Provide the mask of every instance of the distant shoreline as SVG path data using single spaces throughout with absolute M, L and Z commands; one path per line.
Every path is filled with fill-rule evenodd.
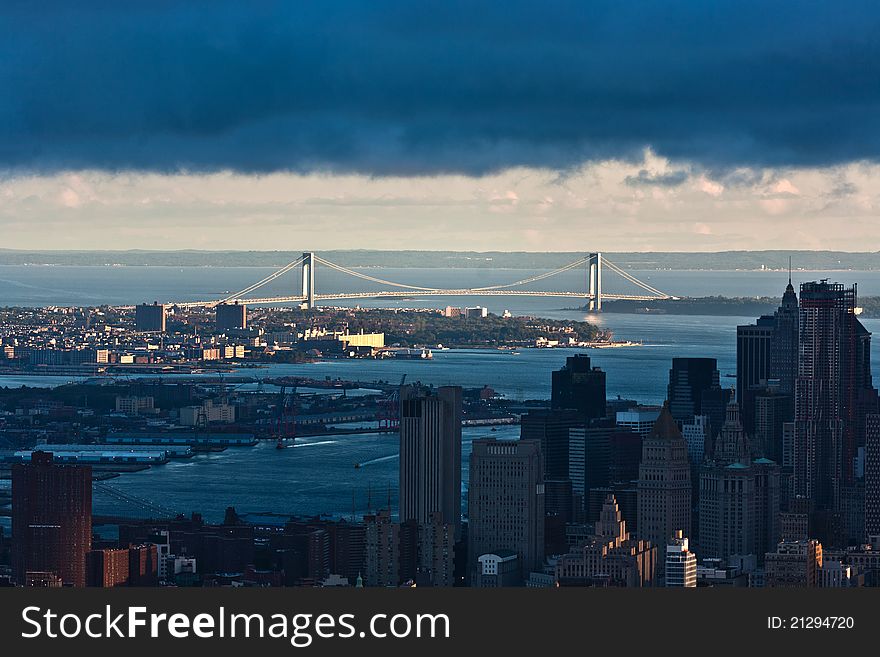
M 720 271 L 763 272 L 778 274 L 786 272 L 791 258 L 795 271 L 819 272 L 880 271 L 880 252 L 809 251 L 803 250 L 774 250 L 770 251 L 679 252 L 602 252 L 605 258 L 625 269 L 649 271 Z M 163 251 L 139 250 L 80 250 L 0 249 L 0 266 L 110 266 L 206 267 L 280 267 L 297 259 L 302 255 L 302 250 L 269 251 L 211 251 L 189 250 Z M 315 250 L 323 257 L 341 266 L 366 268 L 481 269 L 547 270 L 556 268 L 582 258 L 589 249 L 575 252 L 498 252 L 383 250 Z

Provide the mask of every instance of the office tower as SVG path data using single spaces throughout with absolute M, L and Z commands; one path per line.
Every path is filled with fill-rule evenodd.
M 788 283 L 783 295 L 781 304 L 774 314 L 774 329 L 771 344 L 770 378 L 778 381 L 780 392 L 787 395 L 793 396 L 795 391 L 795 383 L 798 373 L 799 333 L 799 315 L 798 300 L 791 281 L 790 273 Z
M 215 308 L 215 319 L 216 329 L 219 331 L 234 329 L 245 329 L 247 326 L 247 306 L 237 301 L 233 303 L 224 303 L 218 304 Z
M 793 417 L 793 398 L 790 394 L 782 393 L 780 388 L 772 387 L 764 387 L 752 392 L 753 416 L 754 431 L 751 443 L 754 451 L 758 455 L 772 460 L 781 464 L 783 460 L 783 432 L 785 423 L 790 422 Z
M 772 548 L 780 538 L 780 512 L 783 503 L 781 467 L 774 461 L 762 457 L 758 457 L 752 461 L 751 467 L 755 478 L 755 552 L 759 563 L 763 563 L 764 554 Z
M 608 479 L 609 483 L 630 482 L 638 479 L 639 467 L 641 459 L 643 435 L 619 426 L 619 430 L 613 432 L 610 438 L 610 458 Z
M 573 409 L 579 412 L 588 424 L 591 420 L 606 417 L 606 373 L 597 367 L 592 367 L 590 357 L 582 353 L 567 358 L 563 368 L 552 373 L 551 407 L 555 409 Z
M 569 468 L 568 477 L 572 482 L 572 488 L 573 494 L 585 499 L 589 488 L 607 486 L 609 482 L 609 475 L 611 435 L 616 431 L 611 427 L 595 427 L 593 428 L 571 428 L 569 435 Z
M 604 502 L 593 532 L 575 543 L 567 554 L 561 555 L 556 563 L 555 572 L 556 582 L 561 586 L 616 586 L 637 587 L 648 586 L 653 584 L 657 562 L 657 548 L 647 541 L 631 537 L 621 516 L 615 497 L 609 494 Z
M 709 417 L 706 449 L 710 450 L 724 420 L 726 406 L 730 398 L 731 391 L 721 388 L 716 360 L 712 358 L 673 358 L 672 367 L 669 373 L 669 380 L 667 393 L 670 412 L 680 428 L 687 422 L 691 422 L 694 416 L 705 415 Z
M 17 463 L 12 466 L 12 492 L 13 572 L 17 584 L 26 584 L 28 572 L 54 573 L 65 585 L 86 586 L 86 555 L 91 547 L 92 507 L 92 493 L 91 466 L 55 465 L 51 453 L 37 451 L 32 453 L 30 463 Z
M 544 409 L 531 411 L 521 416 L 521 429 L 520 438 L 524 440 L 536 440 L 540 442 L 545 471 L 544 475 L 545 479 L 563 479 L 569 477 L 569 430 L 578 427 L 583 427 L 585 420 L 580 412 L 569 409 L 557 409 L 551 410 Z
M 872 399 L 876 402 L 870 371 L 870 335 L 855 316 L 856 289 L 824 281 L 801 284 L 799 327 L 799 367 L 796 383 L 793 446 L 794 494 L 810 499 L 813 509 L 813 517 L 819 538 L 837 545 L 841 542 L 843 497 L 844 490 L 855 486 L 855 460 L 865 416 Z
M 674 537 L 666 544 L 665 569 L 665 587 L 696 588 L 697 559 L 695 553 L 690 551 L 688 538 L 684 536 L 682 530 L 676 530 Z
M 819 571 L 823 562 L 823 554 L 822 545 L 815 539 L 794 541 L 781 541 L 778 545 L 776 551 L 765 554 L 765 586 L 769 588 L 779 588 L 783 587 L 810 588 L 818 586 Z
M 732 401 L 728 406 L 726 419 L 713 452 L 713 456 L 700 467 L 699 520 L 700 551 L 705 557 L 727 559 L 733 555 L 743 556 L 756 553 L 757 499 L 755 474 L 753 470 L 749 443 L 741 424 L 738 404 Z
M 441 513 L 444 522 L 454 526 L 456 539 L 460 536 L 461 520 L 461 432 L 462 392 L 460 387 L 446 386 L 435 390 L 412 385 L 402 387 L 400 393 L 400 511 L 399 516 L 401 523 L 412 519 L 421 524 L 429 522 L 434 513 Z
M 866 430 L 865 434 L 866 450 L 864 481 L 865 487 L 865 536 L 880 536 L 880 414 L 867 414 L 866 419 Z
M 771 379 L 771 348 L 775 327 L 775 320 L 773 316 L 766 315 L 757 319 L 755 324 L 738 326 L 736 335 L 737 343 L 736 357 L 737 361 L 736 397 L 740 405 L 743 425 L 749 436 L 754 434 L 753 390 Z
M 136 331 L 141 332 L 164 332 L 166 329 L 166 306 L 155 301 L 153 304 L 141 304 L 136 306 L 135 311 L 135 319 Z
M 687 445 L 688 457 L 693 467 L 699 466 L 702 462 L 707 452 L 706 443 L 710 440 L 709 435 L 711 431 L 710 424 L 710 419 L 708 415 L 696 415 L 690 421 L 686 421 L 682 424 L 681 429 L 682 435 Z
M 649 435 L 660 412 L 660 407 L 652 406 L 638 406 L 625 411 L 618 411 L 616 414 L 616 423 L 617 427 L 630 430 L 644 437 Z
M 365 534 L 365 550 L 364 583 L 368 586 L 393 587 L 398 586 L 400 582 L 400 555 L 399 532 L 400 526 L 392 521 L 390 510 L 385 509 L 364 516 Z
M 468 553 L 470 577 L 473 582 L 480 571 L 479 558 L 483 555 L 505 550 L 518 554 L 519 582 L 523 581 L 531 571 L 541 569 L 544 561 L 544 500 L 543 469 L 539 443 L 534 441 L 500 441 L 484 439 L 473 441 L 470 459 L 470 478 L 468 494 Z
M 640 464 L 638 488 L 638 535 L 655 546 L 664 546 L 678 529 L 686 535 L 690 535 L 692 506 L 691 473 L 686 444 L 667 404 L 663 408 L 650 435 L 643 439 L 642 459 Z M 663 559 L 657 566 L 662 567 Z

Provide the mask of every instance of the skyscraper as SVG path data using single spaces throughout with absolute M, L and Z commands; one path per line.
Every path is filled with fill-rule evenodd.
M 799 365 L 796 383 L 793 456 L 794 476 L 794 493 L 809 499 L 813 507 L 815 524 L 823 528 L 824 536 L 817 533 L 822 540 L 835 544 L 843 540 L 831 528 L 841 526 L 842 491 L 855 485 L 855 458 L 859 440 L 859 429 L 864 426 L 865 400 L 876 399 L 870 375 L 870 335 L 855 316 L 856 289 L 823 280 L 801 284 L 799 324 Z
M 444 523 L 453 525 L 456 539 L 460 536 L 461 520 L 461 424 L 462 392 L 459 386 L 440 387 L 436 391 L 411 384 L 400 390 L 400 512 L 400 523 L 413 520 L 422 525 L 432 521 L 433 514 L 440 513 Z
M 798 300 L 791 281 L 791 273 L 782 299 L 782 303 L 774 314 L 775 325 L 771 345 L 771 361 L 770 366 L 771 378 L 778 380 L 781 393 L 793 396 L 795 391 L 795 382 L 798 374 L 799 316 Z
M 771 360 L 773 336 L 775 331 L 775 320 L 773 316 L 761 316 L 754 325 L 741 325 L 737 327 L 737 374 L 736 397 L 740 405 L 743 427 L 752 436 L 754 427 L 754 415 L 752 399 L 754 389 L 767 382 L 771 377 Z
M 666 546 L 665 565 L 665 586 L 670 587 L 689 588 L 696 587 L 696 579 L 697 561 L 696 554 L 689 549 L 689 539 L 683 535 L 682 530 L 677 530 Z
M 91 466 L 54 465 L 52 453 L 32 452 L 30 463 L 17 463 L 12 466 L 13 524 L 13 568 L 15 581 L 22 585 L 26 583 L 28 572 L 54 573 L 65 585 L 86 586 L 86 555 L 91 547 L 92 505 Z
M 544 561 L 544 489 L 542 473 L 543 469 L 539 443 L 535 441 L 500 441 L 485 439 L 473 441 L 470 462 L 470 476 L 468 496 L 468 546 L 469 572 L 472 582 L 480 572 L 479 558 L 483 555 L 508 550 L 518 555 L 521 582 L 531 571 L 541 568 Z
M 756 397 L 771 388 L 776 394 L 788 396 L 793 399 L 798 358 L 798 301 L 789 276 L 789 281 L 782 298 L 782 303 L 773 315 L 762 316 L 752 325 L 738 326 L 737 331 L 737 399 L 740 407 L 743 426 L 749 435 L 756 437 Z M 780 422 L 789 421 L 793 418 L 793 404 L 789 416 L 781 418 Z
M 564 479 L 569 477 L 569 433 L 570 429 L 584 426 L 585 419 L 578 411 L 571 409 L 542 409 L 530 411 L 522 415 L 520 421 L 520 438 L 524 440 L 536 440 L 540 442 L 544 465 L 544 479 Z
M 683 531 L 684 535 L 689 535 L 691 530 L 691 473 L 687 453 L 687 446 L 667 404 L 663 408 L 650 435 L 642 440 L 642 458 L 639 471 L 638 494 L 638 527 L 639 537 L 649 541 L 655 546 L 664 546 L 677 530 Z M 664 563 L 661 559 L 658 566 Z
M 880 536 L 880 414 L 869 414 L 866 418 L 866 438 L 865 481 L 865 536 Z
M 714 438 L 718 433 L 724 420 L 725 407 L 730 397 L 730 391 L 721 388 L 716 358 L 673 358 L 669 376 L 667 396 L 670 413 L 680 428 L 687 422 L 691 422 L 695 415 L 706 415 L 709 419 L 707 438 L 707 448 L 711 449 Z
M 579 412 L 588 424 L 590 420 L 604 417 L 606 413 L 606 374 L 600 368 L 591 366 L 591 358 L 584 354 L 577 354 L 567 358 L 563 368 L 552 373 L 551 408 L 556 409 L 573 409 Z

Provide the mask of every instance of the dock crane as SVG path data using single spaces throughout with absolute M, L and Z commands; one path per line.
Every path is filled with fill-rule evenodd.
M 399 412 L 400 390 L 405 383 L 407 374 L 403 374 L 397 388 L 391 391 L 383 398 L 379 402 L 379 409 L 377 415 L 380 430 L 391 430 L 396 429 L 399 425 Z

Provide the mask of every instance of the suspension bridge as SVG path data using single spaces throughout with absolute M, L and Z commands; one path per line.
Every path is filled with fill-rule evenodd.
M 409 284 L 385 279 L 333 263 L 312 252 L 305 252 L 298 258 L 251 285 L 219 299 L 170 303 L 179 307 L 214 307 L 219 305 L 235 303 L 257 305 L 298 304 L 306 308 L 313 308 L 321 302 L 363 299 L 447 296 L 512 297 L 559 297 L 586 300 L 590 311 L 600 311 L 604 299 L 650 301 L 676 298 L 642 281 L 607 259 L 600 253 L 590 253 L 559 268 L 508 283 L 486 286 L 452 289 Z M 387 288 L 379 290 L 318 293 L 316 286 L 316 271 L 318 266 Z M 547 280 L 566 272 L 583 269 L 584 288 L 580 290 L 538 290 L 525 287 L 537 282 Z M 301 288 L 291 295 L 269 297 L 249 296 L 283 276 L 298 269 L 301 273 Z M 604 270 L 612 272 L 633 286 L 637 294 L 626 294 L 602 290 Z

